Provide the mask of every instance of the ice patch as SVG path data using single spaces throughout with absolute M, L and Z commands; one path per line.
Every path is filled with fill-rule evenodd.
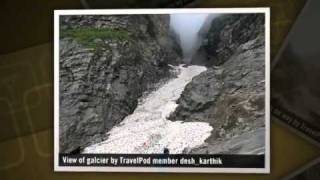
M 112 128 L 109 132 L 109 136 L 107 140 L 97 144 L 92 145 L 84 149 L 83 153 L 111 153 L 140 154 L 163 153 L 164 148 L 168 148 L 171 154 L 175 154 L 182 153 L 185 148 L 193 148 L 202 144 L 210 135 L 212 128 L 208 123 L 202 122 L 184 122 L 178 121 L 172 122 L 166 118 L 179 106 L 174 102 L 179 98 L 185 87 L 192 79 L 195 76 L 206 70 L 206 68 L 202 66 L 192 66 L 184 67 L 182 66 L 174 67 L 180 70 L 178 77 L 171 80 L 155 91 L 151 93 L 144 99 L 140 102 L 134 112 L 123 120 L 119 125 Z

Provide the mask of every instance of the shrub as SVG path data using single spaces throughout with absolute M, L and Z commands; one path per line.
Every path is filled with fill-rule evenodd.
M 99 45 L 102 45 L 102 42 L 96 41 L 97 39 L 101 39 L 102 41 L 108 39 L 115 39 L 120 40 L 129 39 L 129 35 L 127 31 L 121 30 L 115 30 L 107 28 L 79 28 L 75 29 L 72 29 L 64 30 L 60 32 L 60 38 L 70 37 L 76 40 L 83 45 L 88 47 L 95 48 Z

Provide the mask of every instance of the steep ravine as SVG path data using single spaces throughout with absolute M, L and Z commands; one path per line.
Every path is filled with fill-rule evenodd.
M 203 144 L 204 142 L 210 135 L 212 128 L 207 122 L 190 122 L 184 123 L 180 121 L 173 122 L 167 119 L 171 112 L 173 112 L 177 106 L 176 101 L 180 96 L 186 84 L 187 84 L 191 81 L 193 77 L 206 70 L 206 68 L 202 66 L 192 66 L 184 67 L 181 65 L 175 68 L 179 71 L 177 77 L 172 79 L 150 94 L 141 100 L 134 112 L 128 116 L 118 125 L 112 128 L 108 133 L 108 139 L 100 143 L 92 145 L 84 149 L 84 153 L 125 153 L 123 154 L 138 153 L 146 154 L 155 153 L 163 153 L 165 148 L 167 148 L 171 154 L 182 153 Z
M 164 148 L 168 148 L 171 153 L 190 153 L 213 154 L 217 153 L 248 154 L 263 154 L 265 145 L 264 68 L 264 14 L 223 15 L 206 22 L 206 30 L 199 32 L 201 44 L 197 52 L 191 59 L 191 63 L 183 66 L 182 52 L 178 35 L 169 29 L 170 15 L 90 16 L 66 16 L 61 19 L 60 72 L 60 152 L 107 153 L 163 153 Z

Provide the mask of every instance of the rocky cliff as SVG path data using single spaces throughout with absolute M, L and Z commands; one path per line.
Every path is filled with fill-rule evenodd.
M 235 14 L 231 15 L 221 15 L 213 20 L 210 27 L 208 31 L 206 25 L 200 30 L 199 35 L 203 40 L 202 46 L 200 48 L 198 52 L 205 51 L 206 55 L 206 65 L 218 65 L 222 64 L 227 60 L 233 55 L 240 45 L 245 43 L 256 38 L 259 34 L 263 33 L 264 29 L 264 14 L 250 14 L 246 15 L 240 14 Z M 194 64 L 199 60 L 195 57 L 193 60 Z
M 208 32 L 203 39 L 203 44 L 199 51 L 206 54 L 206 63 L 208 70 L 197 76 L 187 85 L 178 101 L 179 105 L 176 110 L 170 117 L 171 120 L 194 121 L 208 122 L 213 128 L 212 134 L 206 141 L 207 143 L 198 148 L 186 151 L 189 153 L 241 153 L 246 152 L 259 153 L 264 152 L 265 100 L 265 61 L 264 18 L 263 14 L 233 14 L 229 15 L 222 15 L 214 19 Z
M 125 117 L 131 113 L 137 105 L 138 99 L 146 91 L 151 88 L 160 81 L 164 81 L 171 76 L 168 64 L 176 64 L 180 62 L 180 55 L 176 50 L 180 48 L 169 37 L 169 15 L 127 15 L 104 16 L 92 15 L 90 16 L 61 16 L 60 21 L 60 120 L 60 152 L 67 153 L 77 151 L 93 143 L 99 142 L 105 139 L 106 132 L 119 123 Z

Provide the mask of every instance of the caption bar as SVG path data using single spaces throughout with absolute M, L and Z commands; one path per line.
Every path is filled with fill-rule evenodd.
M 59 166 L 95 166 L 118 167 L 219 167 L 223 168 L 227 167 L 236 168 L 264 168 L 264 155 L 193 155 L 177 154 L 173 155 L 161 154 L 97 154 L 59 154 Z

